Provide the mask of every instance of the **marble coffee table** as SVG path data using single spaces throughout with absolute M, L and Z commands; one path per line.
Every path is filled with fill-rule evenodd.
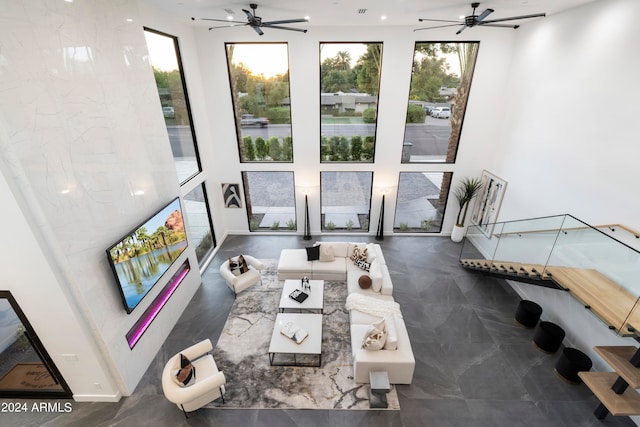
M 303 290 L 310 296 L 301 303 L 289 297 L 290 294 L 296 289 L 301 289 L 301 280 L 285 280 L 279 305 L 279 312 L 316 312 L 323 313 L 324 280 L 309 280 L 310 290 Z
M 321 346 L 322 342 L 322 314 L 298 313 L 278 313 L 276 318 L 268 352 L 271 366 L 305 366 L 320 367 L 322 360 Z M 288 322 L 292 322 L 308 332 L 308 336 L 299 344 L 281 333 L 280 331 Z

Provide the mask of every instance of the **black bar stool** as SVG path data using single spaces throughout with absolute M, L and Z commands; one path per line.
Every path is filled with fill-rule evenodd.
M 581 351 L 574 348 L 569 348 L 565 347 L 557 360 L 554 370 L 561 378 L 571 383 L 576 384 L 582 383 L 582 379 L 578 376 L 578 372 L 583 371 L 589 371 L 592 366 L 592 361 L 586 354 Z
M 533 343 L 541 350 L 548 353 L 555 353 L 560 347 L 565 336 L 565 331 L 559 326 L 551 322 L 541 321 L 538 325 L 533 338 Z
M 543 311 L 540 305 L 532 301 L 526 300 L 521 300 L 517 308 L 515 315 L 515 319 L 517 323 L 526 328 L 534 328 L 537 324 Z

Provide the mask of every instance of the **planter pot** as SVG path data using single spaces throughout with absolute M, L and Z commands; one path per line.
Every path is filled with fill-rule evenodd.
M 465 231 L 465 227 L 456 225 L 454 225 L 451 235 L 451 239 L 452 241 L 457 243 L 462 241 L 464 236 Z

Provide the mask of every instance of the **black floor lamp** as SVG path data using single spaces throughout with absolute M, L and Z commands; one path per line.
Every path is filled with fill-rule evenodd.
M 382 197 L 381 209 L 380 212 L 378 226 L 376 237 L 377 238 L 375 239 L 380 241 L 384 240 L 383 230 L 384 226 L 384 218 L 385 198 L 385 194 L 383 194 Z
M 305 215 L 304 236 L 304 240 L 311 240 L 312 237 L 310 231 L 309 217 L 308 200 L 308 196 L 309 195 L 305 194 Z

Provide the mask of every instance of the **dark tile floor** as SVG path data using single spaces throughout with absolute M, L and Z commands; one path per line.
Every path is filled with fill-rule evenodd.
M 401 305 L 417 362 L 413 384 L 397 386 L 401 411 L 237 410 L 199 410 L 186 420 L 178 408 L 164 399 L 160 384 L 160 375 L 166 358 L 200 339 L 208 337 L 216 343 L 233 302 L 233 296 L 219 276 L 218 267 L 222 261 L 239 253 L 248 253 L 261 258 L 278 258 L 281 248 L 306 247 L 309 243 L 296 236 L 230 236 L 225 241 L 203 277 L 203 283 L 131 397 L 124 398 L 118 403 L 74 403 L 70 414 L 1 414 L 0 424 L 11 426 L 181 426 L 364 426 L 600 426 L 636 425 L 628 418 L 608 416 L 603 422 L 592 416 L 598 402 L 585 385 L 570 385 L 560 380 L 553 372 L 556 356 L 540 352 L 531 343 L 532 331 L 517 327 L 513 318 L 519 299 L 506 282 L 463 270 L 457 263 L 461 246 L 441 237 L 388 237 L 381 243 L 394 284 L 394 297 Z M 373 240 L 369 238 L 330 236 L 322 240 Z

